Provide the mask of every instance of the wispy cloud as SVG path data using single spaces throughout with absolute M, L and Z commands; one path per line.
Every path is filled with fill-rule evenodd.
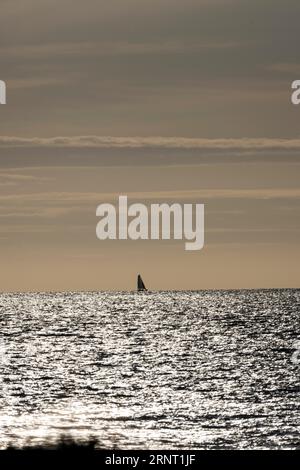
M 60 85 L 65 83 L 67 81 L 64 79 L 60 79 L 56 77 L 50 78 L 52 77 L 46 78 L 35 78 L 29 77 L 31 78 L 24 78 L 20 79 L 16 78 L 11 80 L 9 80 L 8 84 L 10 89 L 13 90 L 43 87 Z
M 234 199 L 238 198 L 255 199 L 275 199 L 300 198 L 300 188 L 272 188 L 268 189 L 211 189 L 168 191 L 125 192 L 129 199 L 136 200 L 143 202 L 148 200 L 163 199 L 172 199 L 182 201 L 192 199 L 202 200 L 215 198 L 222 199 Z M 105 201 L 117 202 L 120 193 L 114 192 L 109 193 L 85 192 L 43 192 L 41 193 L 0 195 L 0 202 L 21 202 L 42 204 L 47 202 L 65 204 L 77 204 L 79 205 L 91 203 L 101 203 Z
M 262 138 L 213 139 L 201 138 L 169 137 L 162 137 L 158 136 L 148 137 L 128 137 L 98 136 L 93 135 L 89 136 L 73 136 L 67 137 L 61 136 L 45 138 L 36 137 L 28 138 L 8 136 L 0 136 L 0 148 L 21 147 L 29 148 L 33 147 L 50 148 L 123 148 L 128 149 L 133 148 L 184 149 L 198 149 L 236 151 L 279 151 L 283 150 L 288 151 L 300 151 L 300 139 Z
M 26 183 L 33 184 L 31 183 L 39 184 L 43 182 L 51 180 L 50 179 L 50 178 L 43 176 L 44 177 L 38 176 L 28 175 L 24 174 L 12 173 L 1 172 L 0 175 L 0 185 L 1 187 L 6 186 L 14 186 Z
M 282 62 L 278 63 L 271 64 L 265 69 L 275 72 L 277 72 L 285 74 L 297 74 L 299 77 L 300 71 L 300 67 L 299 63 L 293 62 Z
M 238 41 L 206 41 L 191 41 L 180 41 L 176 40 L 160 41 L 153 41 L 142 41 L 138 42 L 120 41 L 79 42 L 54 43 L 35 44 L 0 47 L 0 53 L 2 58 L 22 58 L 27 57 L 33 59 L 48 57 L 74 56 L 91 55 L 94 57 L 108 55 L 167 54 L 189 52 L 195 52 L 203 50 L 221 49 L 221 50 L 241 47 L 249 44 Z

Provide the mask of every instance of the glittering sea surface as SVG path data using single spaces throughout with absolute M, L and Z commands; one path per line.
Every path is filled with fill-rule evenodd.
M 287 449 L 300 448 L 300 366 L 290 360 L 300 337 L 300 290 L 161 292 L 150 293 L 68 293 L 0 294 L 0 447 L 45 444 L 53 442 L 64 434 L 81 441 L 95 436 L 99 447 L 129 449 L 147 448 L 152 449 L 278 448 Z

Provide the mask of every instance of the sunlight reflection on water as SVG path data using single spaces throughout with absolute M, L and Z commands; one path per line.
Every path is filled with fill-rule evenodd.
M 300 290 L 282 290 L 244 291 L 163 292 L 159 293 L 92 293 L 0 294 L 0 398 L 1 414 L 0 447 L 53 442 L 61 435 L 68 434 L 80 439 L 97 438 L 100 447 L 139 448 L 294 448 L 299 447 L 300 404 L 299 399 L 300 367 L 292 363 L 293 345 L 300 336 L 299 319 Z

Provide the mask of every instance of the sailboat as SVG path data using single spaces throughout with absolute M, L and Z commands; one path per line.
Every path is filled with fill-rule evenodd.
M 139 275 L 141 274 L 138 274 L 137 279 L 137 290 L 140 291 L 147 291 L 147 290 L 141 276 Z

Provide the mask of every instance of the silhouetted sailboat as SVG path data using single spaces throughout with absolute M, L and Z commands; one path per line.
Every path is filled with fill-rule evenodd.
M 137 279 L 137 290 L 140 291 L 145 291 L 147 290 L 141 276 L 139 275 L 141 274 L 138 274 Z

